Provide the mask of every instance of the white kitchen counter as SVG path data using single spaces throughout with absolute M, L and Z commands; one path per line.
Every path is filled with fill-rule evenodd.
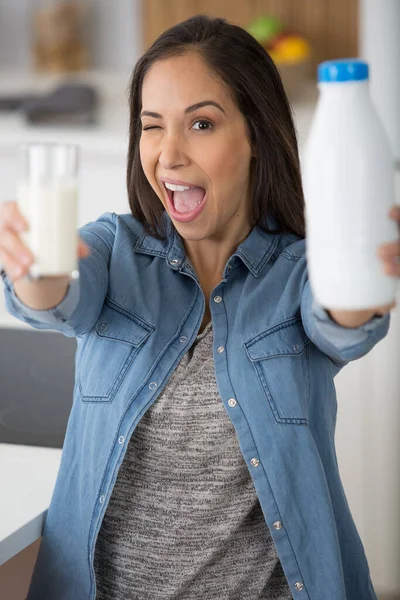
M 61 449 L 28 446 L 0 443 L 0 479 L 1 483 L 0 506 L 0 566 L 38 539 L 42 534 L 45 517 L 49 506 L 61 459 Z

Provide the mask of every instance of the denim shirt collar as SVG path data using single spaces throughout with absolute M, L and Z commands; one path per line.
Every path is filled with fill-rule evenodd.
M 236 257 L 242 261 L 253 275 L 254 277 L 258 277 L 263 268 L 273 253 L 278 243 L 282 233 L 278 233 L 274 234 L 265 232 L 256 224 L 247 237 L 238 247 L 229 260 L 225 268 L 230 264 L 230 269 Z M 149 234 L 143 233 L 138 239 L 134 247 L 135 251 L 141 253 L 155 256 L 164 257 L 170 267 L 176 270 L 181 270 L 185 265 L 186 257 L 186 253 L 183 242 L 181 237 L 175 228 L 167 212 L 163 212 L 163 218 L 166 225 L 167 239 L 163 240 L 159 240 Z M 267 219 L 267 224 L 270 229 L 275 229 L 280 227 L 279 221 L 274 216 L 269 215 Z

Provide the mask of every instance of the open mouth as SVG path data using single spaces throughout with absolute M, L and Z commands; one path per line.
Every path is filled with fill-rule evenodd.
M 167 188 L 164 184 L 166 190 L 171 216 L 175 219 L 182 222 L 187 222 L 198 216 L 202 211 L 206 203 L 207 193 L 204 187 L 196 186 L 180 191 L 174 191 Z
M 199 206 L 200 206 L 206 194 L 206 190 L 202 187 L 196 186 L 180 191 L 171 190 L 165 186 L 169 199 L 175 210 L 183 214 L 187 214 L 192 212 Z

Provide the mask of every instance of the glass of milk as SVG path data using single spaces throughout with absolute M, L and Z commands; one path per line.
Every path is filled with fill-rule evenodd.
M 33 253 L 35 260 L 30 269 L 29 275 L 36 279 L 43 277 L 67 275 L 74 279 L 79 277 L 78 264 L 78 221 L 78 175 L 79 157 L 78 146 L 70 144 L 46 143 L 27 143 L 20 146 L 22 157 L 22 173 L 17 189 L 17 203 L 20 211 L 29 224 L 29 229 L 21 234 L 21 240 Z

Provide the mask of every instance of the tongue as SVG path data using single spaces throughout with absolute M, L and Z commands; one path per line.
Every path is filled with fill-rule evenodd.
M 189 213 L 193 211 L 196 207 L 200 205 L 205 195 L 205 190 L 200 187 L 193 187 L 188 190 L 182 191 L 175 191 L 173 194 L 173 200 L 175 209 L 179 212 L 184 213 Z

